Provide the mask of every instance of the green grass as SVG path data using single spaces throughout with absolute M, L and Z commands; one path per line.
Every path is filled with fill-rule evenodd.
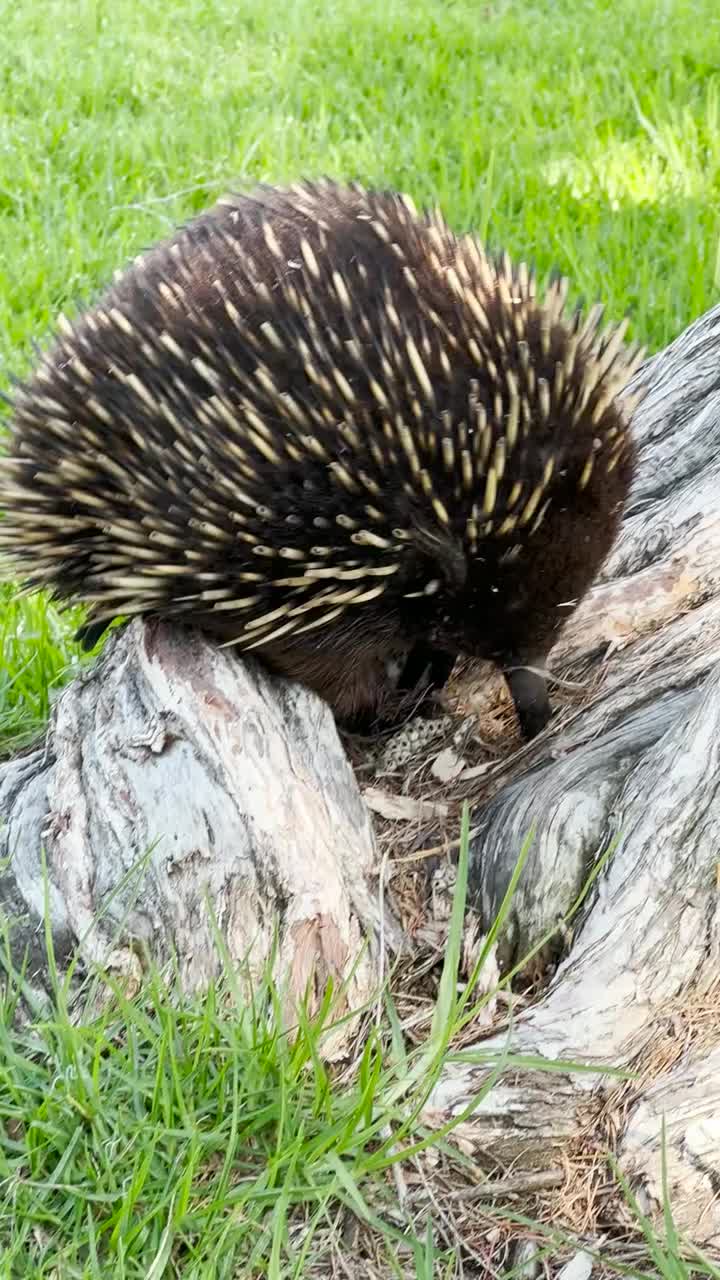
M 39 1021 L 39 1034 L 31 1038 L 0 1028 L 0 1130 L 7 1134 L 0 1144 L 0 1236 L 7 1275 L 62 1276 L 302 1276 L 324 1237 L 327 1252 L 342 1222 L 343 1206 L 373 1222 L 392 1240 L 392 1181 L 381 1177 L 394 1161 L 394 1143 L 403 1138 L 399 1108 L 386 1108 L 373 1117 L 372 1104 L 392 1076 L 378 1039 L 370 1035 L 360 1068 L 350 1088 L 334 1090 L 318 1056 L 323 1019 L 309 1020 L 292 1041 L 281 1032 L 273 988 L 258 990 L 255 1007 L 223 1002 L 214 988 L 200 1001 L 183 1000 L 157 980 L 149 986 L 144 1002 L 121 1002 L 120 1010 L 79 1030 L 62 1012 Z M 372 1174 L 377 1182 L 373 1211 L 366 1206 L 360 1185 Z M 409 1232 L 405 1261 L 420 1251 L 420 1242 Z M 392 1140 L 383 1133 L 391 1118 L 396 1121 Z
M 664 343 L 714 299 L 718 243 L 720 18 L 713 0 L 686 3 L 652 0 L 572 0 L 485 4 L 463 0 L 331 0 L 326 4 L 289 0 L 281 8 L 236 0 L 160 4 L 155 0 L 40 0 L 4 7 L 0 51 L 0 231 L 3 254 L 0 323 L 1 355 L 14 366 L 22 364 L 31 338 L 41 336 L 58 309 L 90 294 L 120 262 L 230 184 L 324 172 L 407 188 L 418 199 L 438 199 L 457 228 L 474 227 L 511 251 L 570 272 L 581 291 L 606 298 L 611 312 L 633 311 L 636 332 L 655 346 Z
M 217 0 L 29 0 L 3 6 L 0 25 L 0 383 L 30 367 L 32 340 L 43 342 L 56 314 L 83 304 L 126 259 L 230 186 L 324 174 L 408 189 L 418 202 L 437 201 L 457 230 L 473 227 L 494 244 L 570 274 L 575 294 L 605 300 L 611 316 L 630 312 L 633 336 L 658 349 L 718 299 L 720 292 L 720 12 L 715 0 L 550 0 L 522 3 L 457 0 L 289 0 L 279 5 Z M 386 1042 L 370 1040 L 359 1076 L 341 1089 L 323 1072 L 313 1051 L 319 1030 L 305 1028 L 294 1046 L 270 1023 L 237 1009 L 229 1019 L 214 994 L 202 1003 L 175 1002 L 157 985 L 144 1005 L 78 1030 L 61 1012 L 40 1024 L 37 1041 L 4 1029 L 0 1057 L 0 1241 L 9 1251 L 1 1275 L 91 1276 L 232 1275 L 234 1263 L 273 1276 L 338 1229 L 338 1206 L 351 1203 L 362 1218 L 366 1180 L 372 1180 L 372 1218 L 388 1208 L 387 1139 L 372 1127 L 366 1099 L 385 1100 L 383 1115 L 393 1130 L 403 1117 L 392 1097 L 398 1066 Z M 54 692 L 80 661 L 71 625 L 40 597 L 22 601 L 7 587 L 0 599 L 0 741 L 9 750 L 43 726 Z M 398 1274 L 453 1275 L 454 1262 L 419 1230 Z M 313 1226 L 309 1236 L 288 1237 L 291 1214 Z
M 444 1148 L 444 1133 L 424 1134 L 417 1118 L 444 1063 L 452 1031 L 467 1014 L 478 974 L 459 996 L 457 978 L 465 900 L 469 820 L 465 812 L 458 882 L 445 964 L 430 1032 L 421 1047 L 407 1053 L 391 1003 L 387 1003 L 387 1033 L 379 1033 L 366 1018 L 365 1038 L 349 1080 L 338 1084 L 322 1061 L 322 1037 L 335 1025 L 332 994 L 311 1018 L 300 1009 L 296 1028 L 282 1027 L 281 1000 L 268 972 L 248 1003 L 228 965 L 222 982 L 197 999 L 185 997 L 176 984 L 153 973 L 140 999 L 126 1000 L 119 990 L 103 1016 L 72 1018 L 68 1010 L 69 979 L 56 974 L 50 934 L 46 928 L 53 996 L 50 1008 L 37 1007 L 30 1034 L 14 1018 L 27 985 L 10 958 L 10 931 L 0 938 L 0 966 L 9 976 L 0 1004 L 0 1247 L 6 1275 L 108 1277 L 305 1276 L 308 1264 L 343 1253 L 342 1232 L 346 1218 L 373 1229 L 389 1267 L 404 1275 L 431 1276 L 426 1264 L 453 1266 L 452 1250 L 436 1246 L 430 1220 L 419 1233 L 410 1213 L 400 1213 L 391 1171 L 402 1161 L 413 1169 L 430 1143 Z M 476 1060 L 494 1069 L 469 1111 L 481 1101 L 508 1060 L 504 1053 Z M 463 1122 L 462 1112 L 448 1128 Z
M 478 993 L 483 955 L 465 985 L 458 982 L 467 884 L 469 814 L 466 807 L 448 941 L 430 1029 L 419 1045 L 407 1048 L 389 992 L 365 1011 L 355 1064 L 338 1074 L 323 1063 L 323 1042 L 339 1023 L 332 990 L 312 1016 L 300 1005 L 295 1027 L 283 1026 L 283 1001 L 268 968 L 248 1001 L 230 964 L 200 997 L 185 995 L 171 973 L 150 972 L 141 995 L 128 999 L 115 983 L 98 1014 L 98 985 L 86 981 L 84 1012 L 70 971 L 57 972 L 49 926 L 45 928 L 52 996 L 41 1004 L 11 954 L 12 927 L 0 926 L 0 1203 L 0 1276 L 106 1280 L 253 1276 L 302 1280 L 307 1275 L 364 1274 L 371 1258 L 381 1275 L 426 1278 L 459 1276 L 458 1242 L 482 1220 L 528 1231 L 537 1242 L 538 1258 L 556 1259 L 575 1250 L 572 1238 L 491 1203 L 450 1204 L 454 1230 L 439 1231 L 422 1193 L 434 1176 L 424 1157 L 433 1147 L 443 1160 L 442 1186 L 475 1183 L 478 1169 L 445 1140 L 483 1103 L 503 1071 L 584 1070 L 581 1064 L 514 1058 L 509 1051 L 451 1050 L 452 1039 L 487 1003 L 493 992 Z M 615 1173 L 644 1237 L 651 1271 L 634 1262 L 635 1280 L 720 1279 L 720 1271 L 700 1255 L 690 1262 L 666 1202 L 664 1242 L 660 1240 L 616 1169 Z M 475 1097 L 440 1130 L 424 1130 L 420 1115 L 444 1067 L 453 1061 L 476 1066 L 485 1077 Z M 512 904 L 509 889 L 492 932 L 502 927 Z M 516 885 L 531 844 L 527 839 L 512 880 Z M 17 1016 L 24 998 L 33 1016 L 31 1026 Z M 406 1199 L 398 1202 L 398 1172 Z M 386 1010 L 382 1025 L 374 1015 L 377 1008 Z M 597 1260 L 612 1265 L 606 1249 Z

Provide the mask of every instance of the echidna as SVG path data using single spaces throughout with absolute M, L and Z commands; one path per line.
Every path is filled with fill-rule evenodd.
M 541 299 L 529 268 L 491 257 L 472 236 L 454 236 L 437 213 L 419 214 L 407 197 L 321 181 L 225 199 L 136 261 L 76 323 L 60 322 L 57 340 L 28 382 L 16 388 L 10 456 L 2 463 L 0 545 L 26 583 L 90 605 L 84 640 L 90 648 L 115 616 L 174 617 L 265 659 L 271 668 L 315 688 L 344 720 L 389 706 L 389 668 L 407 661 L 417 672 L 427 659 L 444 680 L 457 654 L 488 658 L 513 671 L 508 679 L 526 736 L 538 731 L 550 713 L 543 679 L 521 669 L 542 664 L 562 624 L 593 581 L 613 542 L 635 465 L 628 410 L 616 397 L 639 363 L 640 354 L 623 346 L 624 326 L 599 332 L 600 309 L 566 315 L 566 283 L 556 280 Z

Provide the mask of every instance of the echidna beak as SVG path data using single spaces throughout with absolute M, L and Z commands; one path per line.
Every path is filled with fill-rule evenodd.
M 513 666 L 504 673 L 517 713 L 523 738 L 528 741 L 534 738 L 544 729 L 552 714 L 548 693 L 546 679 L 538 672 L 526 666 Z

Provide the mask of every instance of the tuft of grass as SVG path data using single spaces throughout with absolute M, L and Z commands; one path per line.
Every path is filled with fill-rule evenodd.
M 0 755 L 22 749 L 45 728 L 55 694 L 87 658 L 71 636 L 83 613 L 78 607 L 61 614 L 42 594 L 22 598 L 8 585 L 0 586 Z
M 452 1265 L 451 1255 L 434 1241 L 430 1219 L 417 1231 L 411 1213 L 400 1208 L 392 1170 L 403 1164 L 413 1167 L 421 1155 L 444 1138 L 479 1104 L 510 1059 L 504 1054 L 470 1106 L 436 1134 L 423 1131 L 419 1115 L 439 1075 L 461 1008 L 457 985 L 470 827 L 466 812 L 456 900 L 436 1017 L 427 1043 L 410 1057 L 405 1054 L 389 995 L 386 1025 L 368 1030 L 353 1070 L 341 1077 L 322 1062 L 322 1040 L 335 1019 L 332 991 L 313 1017 L 300 1008 L 297 1025 L 289 1033 L 280 1020 L 282 1003 L 268 970 L 249 1003 L 243 1000 L 231 969 L 200 998 L 184 995 L 175 983 L 154 971 L 140 997 L 129 1001 L 118 988 L 102 1016 L 79 1019 L 68 1012 L 67 983 L 54 966 L 50 929 L 46 932 L 53 999 L 47 1010 L 37 1009 L 30 1029 L 16 1019 L 24 982 L 10 962 L 8 925 L 3 925 L 0 960 L 7 979 L 0 991 L 0 1247 L 8 1275 L 119 1276 L 304 1276 L 309 1263 L 342 1250 L 341 1232 L 349 1219 L 375 1231 L 401 1274 L 433 1275 L 428 1266 Z
M 450 1047 L 465 1025 L 478 972 L 463 986 L 459 976 L 469 845 L 469 813 L 465 805 L 456 887 L 435 1016 L 426 1041 L 408 1053 L 389 991 L 382 992 L 383 1020 L 364 1018 L 354 1065 L 335 1070 L 322 1061 L 323 1038 L 336 1027 L 336 1000 L 331 987 L 313 1015 L 300 1005 L 295 1027 L 282 1025 L 283 1001 L 271 975 L 272 960 L 247 1002 L 218 935 L 223 975 L 200 996 L 184 994 L 175 977 L 152 970 L 140 995 L 129 1000 L 116 983 L 101 1015 L 68 1008 L 73 963 L 63 976 L 55 964 L 49 922 L 45 929 L 51 997 L 44 1008 L 33 998 L 31 1023 L 17 1017 L 27 987 L 10 959 L 10 924 L 0 925 L 0 1199 L 0 1254 L 8 1277 L 123 1278 L 267 1276 L 277 1280 L 335 1273 L 348 1256 L 347 1238 L 359 1238 L 398 1277 L 460 1276 L 463 1229 L 446 1230 L 447 1214 L 430 1193 L 437 1215 L 428 1212 L 426 1191 L 436 1156 L 445 1161 L 445 1182 L 467 1173 L 468 1160 L 452 1143 L 452 1134 L 479 1108 L 504 1071 L 595 1071 L 578 1063 L 519 1057 L 506 1048 L 471 1054 L 482 1081 L 475 1097 L 440 1129 L 427 1130 L 421 1113 L 447 1062 L 471 1060 Z M 666 1203 L 664 1242 L 657 1237 L 616 1168 L 616 1176 L 646 1240 L 648 1256 L 666 1280 L 720 1275 L 698 1254 L 688 1259 Z M 476 1201 L 471 1213 L 537 1240 L 538 1257 L 556 1260 L 575 1247 L 574 1239 L 509 1209 Z M 627 1267 L 604 1255 L 606 1274 L 628 1274 Z M 88 989 L 88 1009 L 94 1001 L 97 978 Z M 518 861 L 518 875 L 528 853 L 525 845 Z M 635 1261 L 631 1274 L 645 1276 Z M 491 997 L 481 995 L 475 1011 Z

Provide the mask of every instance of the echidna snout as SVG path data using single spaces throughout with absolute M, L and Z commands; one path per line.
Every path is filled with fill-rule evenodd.
M 226 199 L 141 257 L 74 323 L 62 322 L 55 343 L 15 394 L 11 446 L 0 477 L 0 548 L 24 583 L 88 605 L 87 641 L 94 642 L 113 617 L 142 615 L 173 618 L 264 659 L 274 670 L 312 686 L 345 718 L 393 707 L 387 672 L 394 663 L 411 679 L 422 654 L 439 679 L 459 653 L 491 658 L 509 669 L 541 665 L 567 616 L 590 587 L 612 544 L 634 469 L 629 400 L 618 398 L 641 358 L 623 345 L 624 327 L 599 331 L 599 312 L 567 314 L 562 281 L 540 295 L 527 267 L 490 257 L 473 236 L 455 236 L 437 214 L 419 214 L 406 197 L 321 182 Z M 526 733 L 536 732 L 549 708 L 540 681 L 508 672 Z

